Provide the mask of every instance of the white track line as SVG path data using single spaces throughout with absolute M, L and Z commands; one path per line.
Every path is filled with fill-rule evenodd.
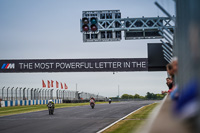
M 97 133 L 101 133 L 115 124 L 124 119 L 130 115 L 134 113 L 144 107 L 143 105 L 142 107 L 141 107 L 136 110 L 135 110 L 127 115 L 123 117 L 116 121 L 104 128 L 99 131 L 97 131 Z M 146 105 L 145 104 L 145 106 L 146 106 Z

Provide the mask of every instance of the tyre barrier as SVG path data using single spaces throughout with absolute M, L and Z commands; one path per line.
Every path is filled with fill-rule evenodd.
M 14 100 L 6 101 L 8 100 L 4 101 L 0 101 L 1 105 L 0 107 L 4 107 L 17 106 L 22 106 L 37 105 L 43 105 L 48 103 L 48 100 Z M 63 100 L 61 99 L 53 99 L 55 100 L 51 100 L 56 104 L 64 103 L 63 102 Z

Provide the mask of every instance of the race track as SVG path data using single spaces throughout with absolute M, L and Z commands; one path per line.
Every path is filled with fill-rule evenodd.
M 133 101 L 129 102 L 124 102 L 108 104 L 96 104 L 95 109 L 91 109 L 89 105 L 87 106 L 81 106 L 64 108 L 56 109 L 54 113 L 56 113 L 53 115 L 49 115 L 47 110 L 45 111 L 41 111 L 16 115 L 0 117 L 0 133 L 94 133 L 102 129 L 112 123 L 128 114 L 142 106 L 155 102 L 156 101 Z

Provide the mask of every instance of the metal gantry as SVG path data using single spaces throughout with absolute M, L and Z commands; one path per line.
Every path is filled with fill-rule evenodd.
M 112 19 L 98 20 L 99 30 L 100 31 L 122 31 L 139 30 L 151 30 L 153 29 L 158 30 L 161 26 L 165 27 L 169 29 L 173 29 L 175 27 L 171 25 L 171 19 L 167 17 L 161 17 L 157 16 L 159 17 L 151 17 L 133 18 L 122 18 Z
M 167 43 L 162 40 L 159 40 L 163 43 L 162 48 L 163 46 L 163 51 L 164 59 L 169 63 L 171 62 L 173 55 L 173 44 L 174 38 L 173 40 L 174 36 L 174 29 L 173 31 L 164 26 L 160 26 L 162 27 L 159 27 L 160 32 L 158 33 L 169 43 Z M 157 2 L 155 2 L 155 5 L 164 13 L 172 20 L 172 24 L 175 25 L 175 17 L 173 16 L 169 13 Z M 176 26 L 173 26 L 173 30 L 175 27 Z
M 122 38 L 122 32 L 124 32 L 124 34 L 125 40 L 146 39 L 162 39 L 160 40 L 163 44 L 163 51 L 164 59 L 168 62 L 170 62 L 173 55 L 173 47 L 172 49 L 173 43 L 173 39 L 175 27 L 175 17 L 169 14 L 159 3 L 155 2 L 156 6 L 165 13 L 167 17 L 150 17 L 132 18 L 126 17 L 128 18 L 121 18 L 121 14 L 120 10 L 105 10 L 87 11 L 83 11 L 82 14 L 82 18 L 80 21 L 80 30 L 83 34 L 83 42 L 99 42 L 116 41 L 120 41 Z
M 128 18 L 121 18 L 121 14 L 120 10 L 100 10 L 98 11 L 83 11 L 82 15 L 82 19 L 80 21 L 80 27 L 81 31 L 83 34 L 83 42 L 95 42 L 116 41 L 120 41 L 122 38 L 122 32 L 124 32 L 124 35 L 126 40 L 135 39 L 156 39 L 163 38 L 165 37 L 158 32 L 163 31 L 163 28 L 171 33 L 175 32 L 174 31 L 174 27 L 173 22 L 174 16 L 166 17 L 150 17 L 132 18 L 126 17 Z M 91 20 L 95 19 L 95 23 Z

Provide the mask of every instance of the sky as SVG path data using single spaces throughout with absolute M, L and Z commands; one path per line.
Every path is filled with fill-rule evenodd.
M 154 4 L 155 0 L 84 0 L 17 0 L 0 0 L 0 60 L 7 59 L 67 59 L 90 58 L 147 58 L 147 43 L 160 43 L 160 40 L 156 39 L 136 40 L 122 40 L 118 42 L 107 42 L 83 43 L 80 31 L 80 20 L 82 16 L 82 11 L 95 10 L 121 10 L 122 18 L 131 17 L 129 18 L 148 17 L 165 16 Z M 167 75 L 166 72 L 118 72 L 114 74 L 111 72 L 83 72 L 81 73 L 5 73 L 0 73 L 0 87 L 6 86 L 23 87 L 31 87 L 35 88 L 42 87 L 42 80 L 56 80 L 62 82 L 66 82 L 70 90 L 76 91 L 76 83 L 78 86 L 78 91 L 98 94 L 105 96 L 118 96 L 118 84 L 120 89 L 120 95 L 125 94 L 123 93 L 144 95 L 148 92 L 159 93 L 163 90 L 167 90 L 165 79 Z M 171 0 L 156 0 L 169 12 L 173 15 L 175 14 L 174 7 L 174 2 Z

